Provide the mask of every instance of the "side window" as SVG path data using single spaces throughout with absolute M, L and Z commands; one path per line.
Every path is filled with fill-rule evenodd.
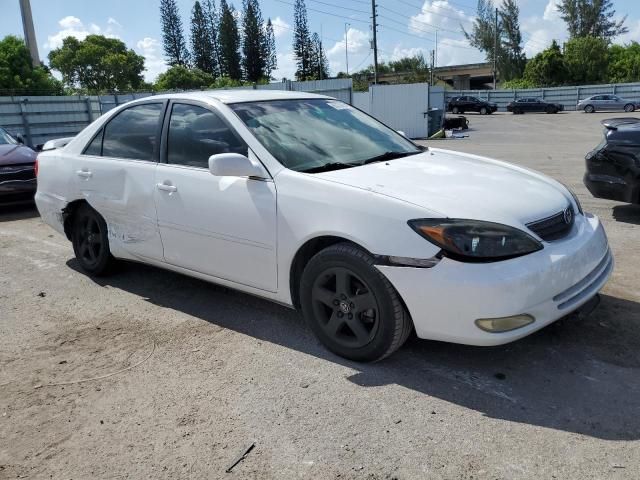
M 154 155 L 157 144 L 158 127 L 163 107 L 162 103 L 151 103 L 130 107 L 117 114 L 104 128 L 104 136 L 102 144 L 102 156 L 151 161 L 155 160 Z
M 167 160 L 169 164 L 176 164 L 204 168 L 208 168 L 208 158 L 212 155 L 222 153 L 236 153 L 248 156 L 248 146 L 226 124 L 219 116 L 210 110 L 199 106 L 184 104 L 173 104 L 168 130 L 167 147 Z
M 83 154 L 87 155 L 100 156 L 102 155 L 102 149 L 103 129 L 101 129 L 88 146 L 84 150 Z

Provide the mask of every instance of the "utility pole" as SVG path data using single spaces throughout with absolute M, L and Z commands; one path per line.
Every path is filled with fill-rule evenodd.
M 437 59 L 438 51 L 438 30 L 436 27 L 435 32 L 435 54 L 434 58 L 435 62 L 434 61 L 434 66 L 437 66 L 438 62 L 438 57 Z
M 494 35 L 494 43 L 493 66 L 493 89 L 496 90 L 497 86 L 497 66 L 498 44 L 498 8 L 496 8 L 495 11 Z
M 319 80 L 322 80 L 322 72 L 323 66 L 322 64 L 323 60 L 322 39 L 322 23 L 320 26 L 320 40 L 317 63 L 318 61 L 318 76 Z
M 23 27 L 24 36 L 26 45 L 30 53 L 32 64 L 35 67 L 41 65 L 38 52 L 37 44 L 31 11 L 30 0 L 20 0 L 20 5 Z
M 350 26 L 349 22 L 344 24 L 345 30 L 345 54 L 346 68 L 346 72 L 347 76 L 349 74 L 348 55 L 348 27 Z
M 374 84 L 377 84 L 378 78 L 378 60 L 377 37 L 377 25 L 376 0 L 372 0 L 372 15 L 373 37 L 373 43 L 372 47 L 374 52 Z
M 430 85 L 433 86 L 434 84 L 434 78 L 435 58 L 435 50 L 431 50 L 431 60 L 430 79 Z

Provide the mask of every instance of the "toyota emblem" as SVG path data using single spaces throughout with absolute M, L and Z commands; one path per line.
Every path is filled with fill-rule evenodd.
M 571 208 L 569 206 L 564 212 L 564 220 L 567 225 L 569 225 L 572 223 L 573 219 L 573 212 Z

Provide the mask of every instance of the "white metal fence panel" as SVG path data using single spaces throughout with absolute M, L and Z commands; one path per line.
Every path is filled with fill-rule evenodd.
M 630 83 L 626 84 L 613 84 L 578 86 L 526 89 L 504 90 L 480 90 L 446 91 L 446 97 L 447 101 L 456 96 L 465 95 L 472 95 L 496 103 L 499 109 L 505 111 L 508 103 L 519 98 L 528 97 L 538 97 L 550 102 L 562 104 L 566 110 L 576 110 L 576 105 L 578 101 L 594 95 L 613 94 L 636 101 L 640 100 L 640 83 Z
M 367 113 L 370 113 L 370 96 L 369 91 L 365 92 L 353 92 L 352 97 L 352 102 L 353 106 Z
M 373 85 L 369 87 L 371 106 L 369 113 L 392 128 L 403 131 L 410 138 L 418 138 L 427 136 L 428 130 L 428 123 L 426 113 L 429 108 L 429 84 L 425 83 L 392 85 Z

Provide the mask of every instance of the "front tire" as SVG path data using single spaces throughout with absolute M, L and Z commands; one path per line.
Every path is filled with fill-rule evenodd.
M 305 319 L 316 336 L 329 350 L 347 359 L 369 362 L 380 360 L 392 354 L 405 342 L 413 328 L 411 320 L 394 288 L 388 280 L 375 266 L 373 257 L 361 249 L 349 243 L 339 243 L 317 253 L 306 266 L 301 279 L 301 304 Z
M 455 114 L 459 114 L 459 108 L 457 107 L 453 107 L 452 109 L 452 113 Z
M 624 111 L 628 113 L 636 111 L 635 110 L 635 106 L 632 104 L 628 104 L 624 106 Z
M 593 113 L 595 110 L 594 106 L 590 105 L 588 105 L 584 107 L 584 112 L 587 113 Z
M 74 215 L 72 235 L 72 242 L 75 255 L 82 269 L 90 275 L 99 276 L 107 274 L 109 272 L 115 261 L 111 254 L 108 239 L 108 232 L 106 223 L 100 214 L 87 204 L 82 204 L 76 211 Z
M 479 113 L 482 115 L 487 115 L 488 111 L 489 110 L 485 107 L 481 107 Z

